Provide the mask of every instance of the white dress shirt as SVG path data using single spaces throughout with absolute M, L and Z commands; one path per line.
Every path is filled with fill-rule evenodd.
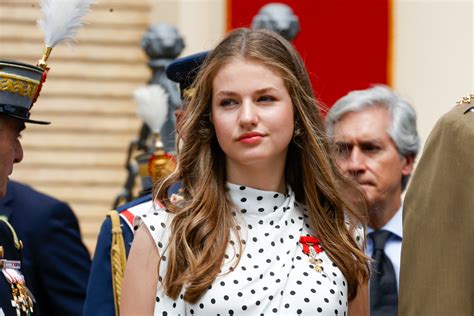
M 385 253 L 391 261 L 393 265 L 395 272 L 397 284 L 397 291 L 399 288 L 400 260 L 403 235 L 402 222 L 402 207 L 396 213 L 381 229 L 386 230 L 392 233 L 392 235 L 387 241 L 384 248 Z M 368 256 L 372 256 L 373 250 L 373 243 L 371 238 L 367 237 L 367 242 L 366 253 Z M 367 235 L 375 229 L 367 226 L 366 233 Z

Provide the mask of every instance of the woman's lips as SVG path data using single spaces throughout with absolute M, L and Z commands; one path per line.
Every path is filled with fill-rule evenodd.
M 239 142 L 246 144 L 255 144 L 261 142 L 263 135 L 259 133 L 253 132 L 249 133 L 246 133 L 241 135 L 238 139 Z

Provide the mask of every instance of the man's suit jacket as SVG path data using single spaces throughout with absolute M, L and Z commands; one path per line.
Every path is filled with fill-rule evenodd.
M 402 249 L 400 283 L 399 313 L 404 316 L 419 315 L 474 315 L 474 162 L 474 113 L 469 110 L 474 107 L 474 94 L 471 101 L 466 101 L 443 116 L 435 126 L 426 143 L 424 151 L 413 177 L 412 182 L 407 192 L 404 204 L 404 237 Z
M 0 214 L 7 216 L 9 221 L 24 244 L 22 268 L 28 283 L 29 287 L 36 299 L 38 308 L 41 315 L 82 315 L 85 296 L 91 261 L 89 254 L 81 239 L 78 222 L 74 214 L 67 204 L 38 192 L 29 187 L 10 180 L 8 184 L 6 196 L 0 200 Z

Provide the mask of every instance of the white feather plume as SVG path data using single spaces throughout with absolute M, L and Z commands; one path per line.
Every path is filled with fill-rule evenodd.
M 137 113 L 139 117 L 141 117 L 154 133 L 159 133 L 166 120 L 168 113 L 168 95 L 160 85 L 154 84 L 136 89 L 133 94 L 135 100 L 138 104 Z
M 89 10 L 90 7 L 94 0 L 43 0 L 41 3 L 41 7 L 43 15 L 42 19 L 38 20 L 37 23 L 44 33 L 45 45 L 49 47 L 53 47 L 60 42 L 64 41 L 67 43 L 74 43 L 77 30 L 83 25 L 82 18 Z

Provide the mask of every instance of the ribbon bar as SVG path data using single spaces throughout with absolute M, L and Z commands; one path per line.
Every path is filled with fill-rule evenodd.
M 303 249 L 303 253 L 306 253 L 304 254 L 309 255 L 310 253 L 310 248 L 308 247 L 312 247 L 315 251 L 317 253 L 323 252 L 319 244 L 320 243 L 319 239 L 313 236 L 301 236 L 299 240 L 299 241 L 302 245 Z

